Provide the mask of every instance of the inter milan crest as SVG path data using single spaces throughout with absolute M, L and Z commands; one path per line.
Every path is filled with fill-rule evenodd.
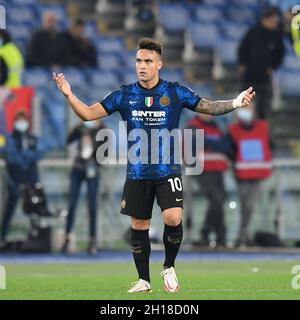
M 153 103 L 153 97 L 145 97 L 145 104 L 147 107 L 151 107 Z
M 165 96 L 162 96 L 159 101 L 160 101 L 160 105 L 162 106 L 166 106 L 170 105 L 170 101 L 169 97 Z

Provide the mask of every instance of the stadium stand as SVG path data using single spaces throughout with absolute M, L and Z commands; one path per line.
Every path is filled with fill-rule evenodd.
M 111 0 L 86 1 L 89 5 L 73 1 L 56 1 L 54 5 L 48 1 L 26 0 L 0 1 L 7 6 L 7 25 L 14 41 L 24 53 L 30 36 L 39 25 L 42 13 L 49 10 L 57 14 L 60 30 L 65 30 L 73 17 L 70 13 L 72 4 L 78 6 L 78 12 L 83 12 L 86 23 L 86 34 L 96 46 L 99 65 L 98 69 L 81 69 L 71 68 L 61 69 L 71 81 L 78 95 L 91 103 L 99 100 L 109 92 L 124 83 L 131 83 L 137 79 L 134 71 L 136 40 L 141 35 L 154 36 L 163 42 L 165 66 L 161 77 L 186 84 L 195 89 L 203 96 L 214 98 L 233 95 L 237 86 L 236 79 L 237 58 L 236 51 L 240 40 L 248 28 L 256 22 L 261 9 L 269 1 L 247 0 L 203 0 L 201 4 L 190 1 L 188 5 L 182 1 L 153 1 L 153 9 L 155 24 L 138 21 L 133 11 L 135 1 Z M 299 116 L 299 102 L 300 64 L 291 47 L 287 41 L 285 61 L 275 76 L 279 95 L 279 109 L 272 112 L 271 121 L 272 134 L 280 150 L 282 146 L 282 151 L 277 151 L 280 156 L 291 156 L 292 151 L 285 148 L 289 141 L 295 139 Z M 64 100 L 58 93 L 54 86 L 49 85 L 52 70 L 39 68 L 26 68 L 23 75 L 23 85 L 34 87 L 40 100 L 40 110 L 42 122 L 40 134 L 51 139 L 57 147 L 65 151 L 65 137 L 71 123 L 69 111 L 65 106 Z M 110 125 L 115 127 L 116 119 L 109 120 Z M 59 157 L 66 158 L 66 152 L 61 152 Z M 188 112 L 185 119 L 190 117 Z

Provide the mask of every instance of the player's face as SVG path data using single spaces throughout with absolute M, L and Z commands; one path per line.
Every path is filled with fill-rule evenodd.
M 158 77 L 158 73 L 162 66 L 162 61 L 160 56 L 156 51 L 145 49 L 141 49 L 137 51 L 136 60 L 136 70 L 137 76 L 139 81 L 146 82 L 153 80 L 156 77 Z

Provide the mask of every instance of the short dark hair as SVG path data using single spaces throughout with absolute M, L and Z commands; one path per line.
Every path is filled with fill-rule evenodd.
M 265 8 L 262 13 L 262 19 L 268 18 L 267 19 L 274 16 L 279 16 L 279 12 L 278 8 L 274 6 L 270 6 L 270 7 Z
M 20 109 L 15 113 L 14 117 L 14 121 L 19 118 L 22 117 L 27 118 L 25 119 L 29 120 L 29 116 L 28 111 L 27 113 L 25 109 Z
M 154 39 L 150 38 L 141 38 L 138 43 L 138 47 L 137 50 L 144 49 L 152 50 L 156 52 L 160 55 L 162 55 L 162 44 L 158 41 Z
M 73 25 L 73 26 L 77 26 L 84 27 L 85 25 L 85 23 L 83 19 L 82 18 L 78 18 L 74 20 Z

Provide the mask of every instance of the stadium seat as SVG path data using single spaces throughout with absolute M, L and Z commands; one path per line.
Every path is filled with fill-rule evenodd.
M 7 30 L 10 34 L 13 41 L 16 40 L 22 40 L 29 41 L 32 33 L 32 31 L 31 27 L 24 23 L 20 24 L 16 24 L 16 23 L 14 24 L 8 24 L 7 26 Z
M 236 0 L 229 0 L 229 3 L 234 6 L 234 5 L 236 6 L 240 6 L 242 2 L 243 7 L 244 6 L 258 6 L 259 4 L 259 0 L 242 0 L 244 1 Z
M 230 6 L 226 7 L 225 12 L 226 17 L 228 21 L 236 22 L 251 25 L 255 24 L 257 20 L 257 14 L 256 12 L 253 8 L 240 5 L 241 6 Z
M 294 54 L 294 49 L 292 45 L 290 40 L 286 37 L 285 36 L 284 40 L 285 54 Z
M 41 96 L 42 108 L 42 122 L 43 130 L 42 130 L 44 138 L 48 140 L 51 144 L 53 148 L 57 147 L 59 148 L 64 146 L 65 144 L 67 129 L 66 125 L 67 121 L 67 108 L 65 108 L 65 100 L 63 96 L 57 89 L 55 85 L 52 82 L 51 85 L 46 88 Z M 48 83 L 49 85 L 49 78 Z
M 124 51 L 123 54 L 123 61 L 126 68 L 133 68 L 135 66 L 136 56 L 136 51 Z
M 175 33 L 180 32 L 184 32 L 188 25 L 188 19 L 189 19 L 187 7 L 181 4 L 174 3 L 176 4 L 160 4 L 159 7 L 159 20 L 160 24 L 166 32 Z
M 102 53 L 97 56 L 98 58 L 98 65 L 101 69 L 106 70 L 119 70 L 122 66 L 122 59 L 121 54 L 117 53 Z
M 232 40 L 239 41 L 246 33 L 249 29 L 249 25 L 241 23 L 237 23 L 233 22 L 223 21 L 221 24 L 221 29 L 224 36 L 225 37 Z
M 288 97 L 300 97 L 299 82 L 300 84 L 300 71 L 295 71 L 293 72 L 285 69 L 281 69 L 277 74 L 282 95 Z
M 14 24 L 16 23 L 18 24 L 27 22 L 31 23 L 36 20 L 36 15 L 34 11 L 30 6 L 19 5 L 17 6 L 9 6 L 9 7 L 6 11 L 7 15 L 7 19 L 8 23 Z
M 23 6 L 28 5 L 26 6 L 30 5 L 33 5 L 38 3 L 38 0 L 9 0 L 10 3 L 14 5 L 25 5 Z
M 296 56 L 294 52 L 289 54 L 287 53 L 286 52 L 284 59 L 282 67 L 286 70 L 289 71 L 300 71 L 300 61 L 298 57 Z
M 89 82 L 92 86 L 97 88 L 102 87 L 109 88 L 110 90 L 118 88 L 120 85 L 120 79 L 118 73 L 113 71 L 105 70 L 97 69 L 99 70 L 88 70 L 87 72 L 87 76 L 88 76 L 90 81 Z
M 224 3 L 226 6 L 226 2 L 223 0 L 203 0 L 203 4 L 211 6 L 216 6 L 220 7 L 224 6 Z
M 79 88 L 85 88 L 88 84 L 86 79 L 86 75 L 84 71 L 82 69 L 74 67 L 66 67 L 58 71 L 64 73 L 65 77 L 69 80 L 72 86 L 72 87 Z
M 126 84 L 125 85 L 137 82 L 137 77 L 136 73 L 133 68 L 129 68 L 128 70 L 123 70 L 122 75 L 122 83 Z
M 97 37 L 98 36 L 96 22 L 91 20 L 86 20 L 85 23 L 85 36 L 92 40 L 93 42 Z
M 94 40 L 98 53 L 121 53 L 123 50 L 123 39 L 120 37 L 108 37 L 101 36 L 103 37 L 98 37 L 95 39 Z
M 196 21 L 207 23 L 217 22 L 221 20 L 223 16 L 223 13 L 221 8 L 214 7 L 210 6 L 198 5 L 194 5 L 190 7 L 191 13 L 191 17 Z
M 182 83 L 184 81 L 184 77 L 183 70 L 179 68 L 163 68 L 160 74 L 162 78 L 169 81 Z
M 18 48 L 21 52 L 23 56 L 24 58 L 26 54 L 26 50 L 28 43 L 28 41 L 26 39 L 20 38 L 14 38 L 14 43 Z
M 24 85 L 31 86 L 35 88 L 47 88 L 49 84 L 49 81 L 51 81 L 52 75 L 50 70 L 45 68 L 40 68 L 36 67 L 38 68 L 26 68 L 23 73 L 22 77 Z
M 216 51 L 219 58 L 223 65 L 229 67 L 236 65 L 237 61 L 237 51 L 239 44 L 237 41 L 229 39 L 221 39 L 223 40 L 219 40 L 216 46 Z
M 219 38 L 219 31 L 218 27 L 214 24 L 207 24 L 196 22 L 192 22 L 190 30 L 191 32 L 191 38 L 192 42 L 197 49 L 210 49 L 214 47 L 217 42 Z

